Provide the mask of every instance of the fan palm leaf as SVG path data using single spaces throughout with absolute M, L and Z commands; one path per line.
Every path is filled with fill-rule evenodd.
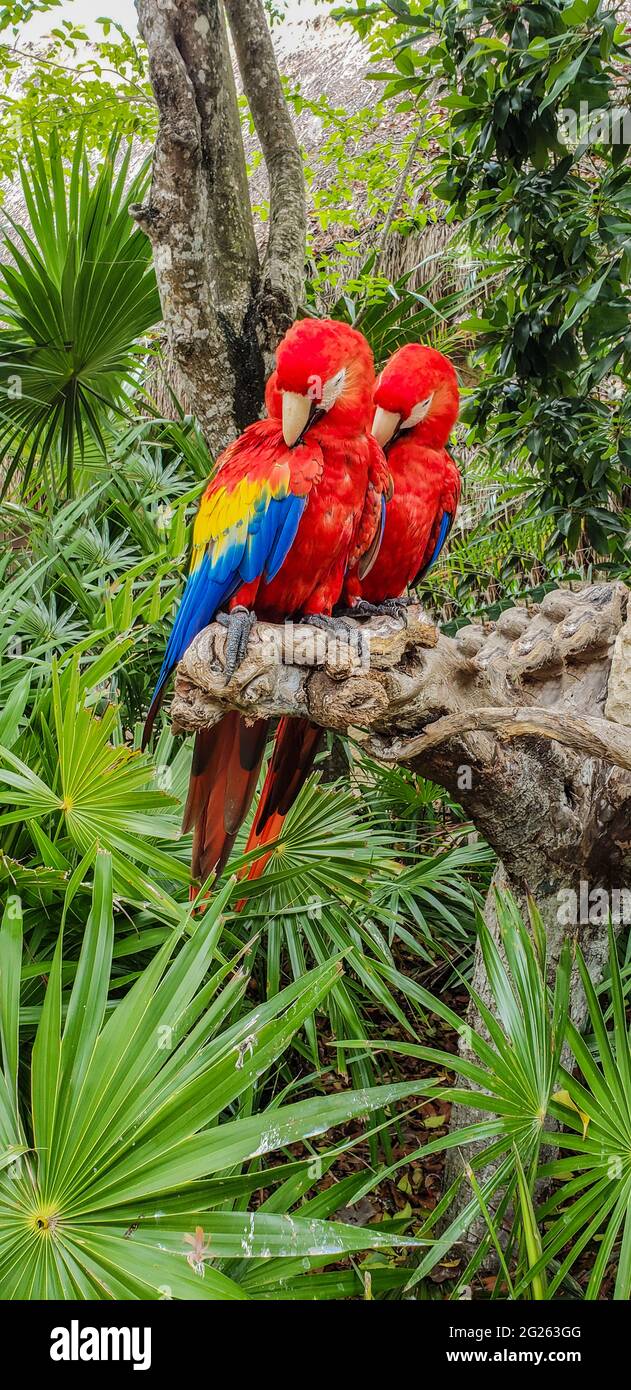
M 545 929 L 534 904 L 530 905 L 532 936 L 521 918 L 514 898 L 495 894 L 504 958 L 481 916 L 477 925 L 493 1005 L 489 1005 L 471 988 L 470 993 L 482 1026 L 478 1029 L 468 1026 L 449 1006 L 414 981 L 407 981 L 407 995 L 422 1009 L 435 1014 L 457 1032 L 466 1034 L 469 1057 L 412 1043 L 378 1044 L 383 1048 L 434 1063 L 455 1073 L 464 1084 L 442 1087 L 430 1083 L 429 1092 L 482 1113 L 485 1117 L 430 1143 L 405 1160 L 418 1159 L 452 1148 L 464 1149 L 467 1159 L 454 1183 L 422 1230 L 428 1235 L 449 1212 L 454 1197 L 465 1182 L 471 1182 L 473 1197 L 460 1205 L 429 1252 L 423 1256 L 410 1282 L 410 1288 L 433 1269 L 453 1245 L 459 1242 L 487 1208 L 492 1215 L 492 1230 L 487 1231 L 460 1282 L 461 1287 L 480 1264 L 519 1191 L 520 1174 L 526 1174 L 531 1190 L 537 1173 L 546 1120 L 560 1072 L 560 1060 L 566 1031 L 570 983 L 570 948 L 565 944 L 551 993 L 547 983 Z M 385 979 L 397 986 L 397 973 L 384 966 Z M 528 1283 L 541 1272 L 537 1265 L 528 1269 Z
M 20 1068 L 20 998 L 22 930 L 18 899 L 10 899 L 0 931 L 0 1290 L 4 1298 L 69 1299 L 232 1299 L 256 1297 L 261 1284 L 286 1281 L 307 1280 L 310 1271 L 360 1249 L 393 1250 L 402 1240 L 378 1229 L 363 1230 L 326 1219 L 327 1208 L 291 1213 L 312 1182 L 309 1160 L 262 1169 L 266 1156 L 414 1094 L 414 1082 L 312 1098 L 251 1113 L 252 1093 L 307 1017 L 323 1001 L 342 968 L 336 958 L 248 1013 L 239 1011 L 249 978 L 236 961 L 214 965 L 230 883 L 219 892 L 183 946 L 175 930 L 126 994 L 113 1007 L 109 995 L 114 936 L 111 856 L 102 850 L 96 855 L 93 900 L 72 988 L 66 999 L 63 990 L 63 934 L 59 936 L 31 1058 L 30 1100 L 24 1092 Z M 281 1199 L 250 1212 L 239 1206 L 251 1193 L 281 1185 Z
M 113 138 L 96 176 L 90 173 L 82 135 L 78 136 L 72 167 L 66 171 L 54 134 L 46 155 L 34 135 L 32 160 L 20 172 L 30 229 L 10 221 L 4 240 L 10 261 L 0 267 L 0 469 L 4 466 L 4 491 L 19 472 L 23 487 L 50 463 L 62 462 L 67 493 L 72 494 L 75 456 L 81 456 L 89 440 L 105 455 L 104 431 L 112 410 L 121 410 L 138 376 L 142 339 L 161 317 L 149 241 L 130 219 L 129 206 L 140 198 L 148 176 L 146 166 L 130 178 L 131 146 L 119 157 L 120 142 Z
M 553 1298 L 588 1244 L 598 1239 L 598 1252 L 592 1267 L 585 1295 L 588 1301 L 598 1299 L 610 1264 L 617 1267 L 612 1298 L 627 1302 L 631 1296 L 631 1052 L 623 986 L 613 927 L 609 927 L 612 1028 L 608 1029 L 603 1010 L 580 949 L 577 953 L 582 986 L 585 992 L 594 1036 L 595 1056 L 574 1024 L 568 1022 L 567 1039 L 576 1067 L 560 1067 L 559 1089 L 552 1098 L 551 1115 L 566 1128 L 561 1141 L 563 1154 L 542 1166 L 541 1176 L 557 1185 L 536 1215 L 544 1230 L 541 1255 L 534 1268 L 535 1276 L 553 1265 L 548 1297 Z M 548 1138 L 558 1143 L 558 1134 Z

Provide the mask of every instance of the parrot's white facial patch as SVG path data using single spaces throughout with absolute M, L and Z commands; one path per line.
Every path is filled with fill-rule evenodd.
M 429 396 L 415 405 L 407 418 L 401 424 L 400 429 L 406 429 L 412 428 L 418 424 L 426 417 L 431 405 L 434 395 L 433 391 Z
M 343 368 L 326 382 L 325 382 L 322 390 L 321 403 L 322 408 L 327 411 L 335 404 L 343 390 L 346 376 L 346 369 Z

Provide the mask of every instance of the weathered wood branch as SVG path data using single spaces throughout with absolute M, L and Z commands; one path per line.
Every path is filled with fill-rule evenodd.
M 280 627 L 266 622 L 255 625 L 245 659 L 227 686 L 223 670 L 225 628 L 214 623 L 194 640 L 179 666 L 173 710 L 174 724 L 181 729 L 194 730 L 214 724 L 229 707 L 254 716 L 308 715 L 316 723 L 343 731 L 356 724 L 368 730 L 383 731 L 389 726 L 393 708 L 411 707 L 418 674 L 411 683 L 401 665 L 408 654 L 435 647 L 439 639 L 436 629 L 420 610 L 410 609 L 408 627 L 389 617 L 361 625 L 348 623 L 348 641 L 344 633 L 334 638 L 317 628 L 289 622 Z
M 214 724 L 229 707 L 251 716 L 305 715 L 330 729 L 361 731 L 370 752 L 381 759 L 401 762 L 448 788 L 496 850 L 515 892 L 533 891 L 545 913 L 557 913 L 559 890 L 582 876 L 594 884 L 622 887 L 631 882 L 631 759 L 627 692 L 629 624 L 626 620 L 628 589 L 621 583 L 550 592 L 539 607 L 507 609 L 495 624 L 465 626 L 453 639 L 440 633 L 421 608 L 410 608 L 406 625 L 387 617 L 350 625 L 352 639 L 339 641 L 312 627 L 260 625 L 253 632 L 245 662 L 227 687 L 223 675 L 224 628 L 212 625 L 194 641 L 179 668 L 173 710 L 175 728 L 193 731 Z
M 608 720 L 587 717 L 579 718 L 541 708 L 529 706 L 525 708 L 481 708 L 466 715 L 446 716 L 435 721 L 418 737 L 405 743 L 397 750 L 384 750 L 381 755 L 383 759 L 399 762 L 411 760 L 448 741 L 463 734 L 478 731 L 496 732 L 500 739 L 515 738 L 531 735 L 548 739 L 580 752 L 631 771 L 631 734 Z

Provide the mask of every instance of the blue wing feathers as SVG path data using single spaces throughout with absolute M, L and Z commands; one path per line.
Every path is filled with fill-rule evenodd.
M 275 540 L 278 522 L 278 508 L 285 504 L 272 499 L 264 511 L 258 507 L 248 531 L 245 551 L 240 569 L 241 574 L 245 582 L 250 582 L 263 574 L 267 558 Z
M 156 700 L 168 677 L 196 635 L 213 620 L 217 613 L 243 583 L 249 583 L 263 575 L 269 581 L 278 573 L 293 543 L 308 498 L 289 494 L 282 498 L 273 498 L 257 506 L 252 516 L 239 524 L 231 544 L 212 562 L 207 552 L 195 572 L 189 575 L 176 615 L 152 702 Z
M 438 536 L 434 550 L 428 562 L 423 568 L 420 573 L 419 578 L 423 575 L 427 574 L 438 558 L 443 547 L 451 526 L 453 518 L 450 513 L 445 512 L 441 521 Z
M 210 623 L 226 597 L 236 587 L 232 573 L 222 580 L 213 576 L 209 560 L 205 555 L 200 567 L 188 578 L 177 612 L 167 645 L 158 685 L 164 673 L 168 674 L 175 666 L 195 636 Z
M 277 527 L 274 542 L 268 555 L 265 566 L 265 577 L 268 582 L 274 578 L 280 569 L 290 550 L 296 535 L 300 521 L 306 505 L 307 498 L 292 495 L 280 502 L 274 502 L 274 506 L 279 508 L 280 523 Z
M 164 688 L 171 673 L 197 634 L 213 620 L 219 610 L 226 605 L 241 586 L 262 577 L 269 582 L 279 571 L 293 544 L 308 497 L 287 491 L 282 495 L 271 496 L 263 490 L 261 496 L 221 534 L 210 534 L 202 560 L 190 574 L 184 589 L 168 641 L 164 658 L 145 724 L 141 747 L 146 748 L 163 696 Z

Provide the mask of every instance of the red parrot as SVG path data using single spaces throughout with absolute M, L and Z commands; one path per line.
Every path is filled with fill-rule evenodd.
M 445 447 L 458 415 L 459 395 L 456 374 L 449 360 L 437 350 L 411 343 L 398 350 L 384 368 L 375 386 L 373 434 L 385 451 L 394 491 L 386 507 L 385 527 L 374 563 L 369 568 L 353 565 L 344 583 L 343 598 L 356 615 L 401 611 L 396 599 L 426 574 L 443 547 L 458 506 L 461 486 L 460 472 Z M 250 851 L 277 838 L 286 815 L 313 764 L 319 741 L 314 725 L 310 742 L 304 738 L 298 747 L 293 742 L 292 727 L 307 721 L 282 720 L 246 849 Z M 261 856 L 250 868 L 248 878 L 259 878 L 269 856 Z
M 460 499 L 461 479 L 458 467 L 445 447 L 458 416 L 459 394 L 456 372 L 447 358 L 434 348 L 408 343 L 392 355 L 377 380 L 374 395 L 376 408 L 372 431 L 385 451 L 395 490 L 388 504 L 382 544 L 370 573 L 361 576 L 356 567 L 347 579 L 343 597 L 359 613 L 398 610 L 396 600 L 425 576 L 441 552 L 452 525 Z
M 372 354 L 364 337 L 347 325 L 331 320 L 304 320 L 292 325 L 276 351 L 277 366 L 265 395 L 271 418 L 253 423 L 224 452 L 202 498 L 194 529 L 191 566 L 145 725 L 143 747 L 148 742 L 168 677 L 196 635 L 216 617 L 226 626 L 226 677 L 230 680 L 244 656 L 251 627 L 257 618 L 275 622 L 298 617 L 325 627 L 340 622 L 331 616 L 349 565 L 357 565 L 381 528 L 381 506 L 388 473 L 383 453 L 366 431 L 369 425 L 374 377 Z M 203 878 L 224 866 L 255 790 L 269 724 L 261 718 L 249 724 L 238 713 L 230 713 L 211 729 L 197 734 L 183 828 L 194 829 L 192 875 Z

